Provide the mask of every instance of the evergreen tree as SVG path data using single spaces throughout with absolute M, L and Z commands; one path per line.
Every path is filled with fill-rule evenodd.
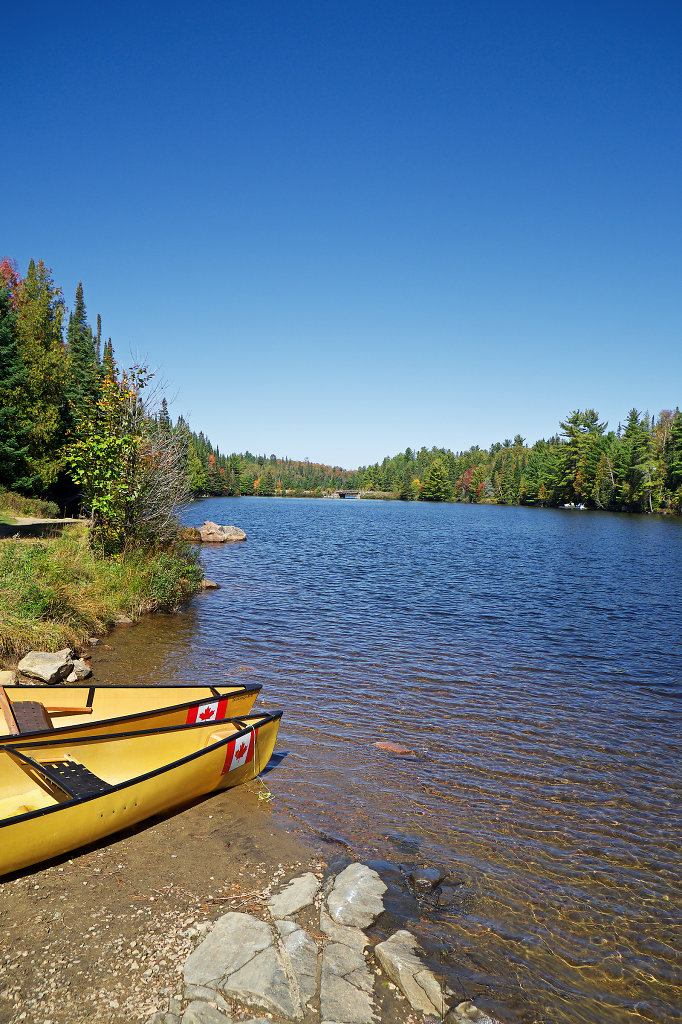
M 160 410 L 158 416 L 158 424 L 161 429 L 168 432 L 172 427 L 172 423 L 168 412 L 168 408 L 166 398 L 163 397 Z
M 259 496 L 274 496 L 276 481 L 272 467 L 268 466 L 259 478 L 257 492 Z
M 190 441 L 187 447 L 187 474 L 190 491 L 196 495 L 205 494 L 207 486 L 207 475 L 200 459 L 192 442 Z
M 102 365 L 104 376 L 113 380 L 116 376 L 117 372 L 117 368 L 113 350 L 112 341 L 110 337 L 104 346 L 102 361 Z
M 100 392 L 100 366 L 97 356 L 92 330 L 88 324 L 83 292 L 82 283 L 79 283 L 76 292 L 75 305 L 69 319 L 67 334 L 68 372 L 68 386 L 70 413 L 73 424 L 77 425 L 91 418 Z
M 422 498 L 426 501 L 431 501 L 440 502 L 449 500 L 452 495 L 452 491 L 445 467 L 441 458 L 436 458 L 433 461 L 427 473 L 426 479 L 422 488 Z
M 29 490 L 32 480 L 26 476 L 25 458 L 28 451 L 28 429 L 19 424 L 17 414 L 17 397 L 26 385 L 26 372 L 20 356 L 17 336 L 16 315 L 12 304 L 10 289 L 3 286 L 0 290 L 0 484 L 12 490 Z
M 62 333 L 64 313 L 64 304 L 60 289 L 54 284 L 51 273 L 40 260 L 37 265 L 31 259 L 26 276 L 19 284 L 17 291 L 17 330 L 21 357 L 26 370 L 26 382 L 17 403 L 17 426 L 28 431 L 27 465 L 29 474 L 35 481 L 34 490 L 44 490 L 54 482 L 63 465 L 67 423 L 66 380 L 66 365 Z

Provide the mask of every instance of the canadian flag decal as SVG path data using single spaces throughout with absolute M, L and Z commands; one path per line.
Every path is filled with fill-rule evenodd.
M 227 715 L 227 699 L 224 699 L 203 704 L 197 705 L 189 709 L 187 717 L 186 724 L 191 724 L 199 722 L 218 721 L 224 719 Z
M 255 743 L 258 730 L 252 728 L 247 734 L 229 742 L 226 749 L 226 756 L 222 774 L 232 771 L 248 763 L 252 762 L 254 757 Z

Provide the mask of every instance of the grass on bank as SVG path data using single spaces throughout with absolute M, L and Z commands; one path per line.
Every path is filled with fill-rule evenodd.
M 89 636 L 103 633 L 119 612 L 134 616 L 157 609 L 173 610 L 198 591 L 203 574 L 197 550 L 182 544 L 155 550 L 146 549 L 104 559 L 96 558 L 89 545 L 86 526 L 74 524 L 53 540 L 1 540 L 0 548 L 0 658 L 7 662 L 17 660 L 30 650 L 53 650 L 82 647 Z
M 43 518 L 59 518 L 60 510 L 56 503 L 38 498 L 30 498 L 0 487 L 0 517 L 8 517 L 1 520 L 11 525 L 13 521 L 12 516 Z

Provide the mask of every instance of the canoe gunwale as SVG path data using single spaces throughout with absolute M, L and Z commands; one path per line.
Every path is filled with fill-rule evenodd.
M 256 698 L 262 689 L 262 683 L 251 686 L 244 684 L 235 684 L 235 688 L 227 694 L 212 686 L 206 686 L 214 692 L 204 697 L 197 697 L 188 701 L 121 716 L 112 716 L 106 719 L 86 721 L 67 726 L 58 726 L 51 730 L 40 730 L 22 733 L 16 736 L 6 733 L 0 734 L 0 749 L 5 746 L 22 742 L 24 738 L 28 740 L 43 736 L 51 738 L 62 729 L 70 733 L 92 729 L 93 725 L 104 728 L 111 723 L 122 723 L 153 714 L 162 714 L 176 710 L 190 709 L 196 705 L 221 699 L 227 699 L 231 696 L 242 696 L 256 692 Z M 100 689 L 114 690 L 133 689 L 157 689 L 143 684 L 127 684 L 123 686 L 100 687 Z M 69 686 L 70 689 L 89 690 L 86 707 L 91 707 L 97 686 Z M 25 688 L 28 693 L 36 688 L 28 685 Z M 59 690 L 59 686 L 49 688 L 56 694 Z M 16 689 L 13 685 L 4 689 Z M 143 730 L 147 731 L 161 731 L 159 730 Z M 185 688 L 179 685 L 178 689 Z
M 0 820 L 0 830 L 31 819 L 35 819 L 75 805 L 82 805 L 96 799 L 122 791 L 129 787 L 149 780 L 227 745 L 238 738 L 273 722 L 279 721 L 283 714 L 283 709 L 274 712 L 245 717 L 245 719 L 254 718 L 254 722 L 208 746 L 199 749 L 177 760 L 168 762 L 153 770 L 115 784 L 109 784 L 106 792 L 94 793 L 84 797 L 71 798 L 52 805 Z M 233 721 L 243 724 L 244 719 L 225 719 L 219 722 L 205 723 L 194 723 L 180 727 L 176 726 L 162 729 L 136 730 L 126 733 L 117 733 L 79 741 L 84 743 L 97 742 L 149 735 L 156 735 L 185 730 L 206 730 L 218 728 Z M 12 743 L 0 743 L 0 752 L 5 751 L 33 764 L 33 759 L 18 749 L 22 744 L 16 740 Z M 70 741 L 57 738 L 44 741 L 44 746 L 62 746 Z M 255 743 L 254 745 L 254 768 L 256 758 Z M 34 749 L 35 744 L 29 744 L 29 749 Z

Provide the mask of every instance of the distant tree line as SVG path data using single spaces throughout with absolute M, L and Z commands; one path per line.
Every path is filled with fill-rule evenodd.
M 152 375 L 143 367 L 117 368 L 111 338 L 103 340 L 101 316 L 97 316 L 95 329 L 88 323 L 82 285 L 78 284 L 72 312 L 68 311 L 61 291 L 44 263 L 31 261 L 23 279 L 10 259 L 0 261 L 0 487 L 56 501 L 61 507 L 99 509 L 111 532 L 105 543 L 115 545 L 144 528 L 163 536 L 164 524 L 177 500 L 191 496 L 319 496 L 347 488 L 406 500 L 449 501 L 496 504 L 583 505 L 590 508 L 641 512 L 682 511 L 682 416 L 679 409 L 661 411 L 657 417 L 631 409 L 623 425 L 609 431 L 594 409 L 572 411 L 552 438 L 528 446 L 520 434 L 493 445 L 487 450 L 475 446 L 461 453 L 442 448 L 407 450 L 381 462 L 352 471 L 317 463 L 246 453 L 223 454 L 202 432 L 196 434 L 182 415 L 173 425 L 166 402 L 149 387 Z
M 679 409 L 662 411 L 657 417 L 632 409 L 616 431 L 608 430 L 594 409 L 573 411 L 559 426 L 561 431 L 548 440 L 540 440 L 528 447 L 521 435 L 493 444 L 487 451 L 476 446 L 459 453 L 440 448 L 407 451 L 358 470 L 358 486 L 369 491 L 393 492 L 402 500 L 450 501 L 509 505 L 530 504 L 545 506 L 581 505 L 587 508 L 635 512 L 682 512 L 682 415 Z

